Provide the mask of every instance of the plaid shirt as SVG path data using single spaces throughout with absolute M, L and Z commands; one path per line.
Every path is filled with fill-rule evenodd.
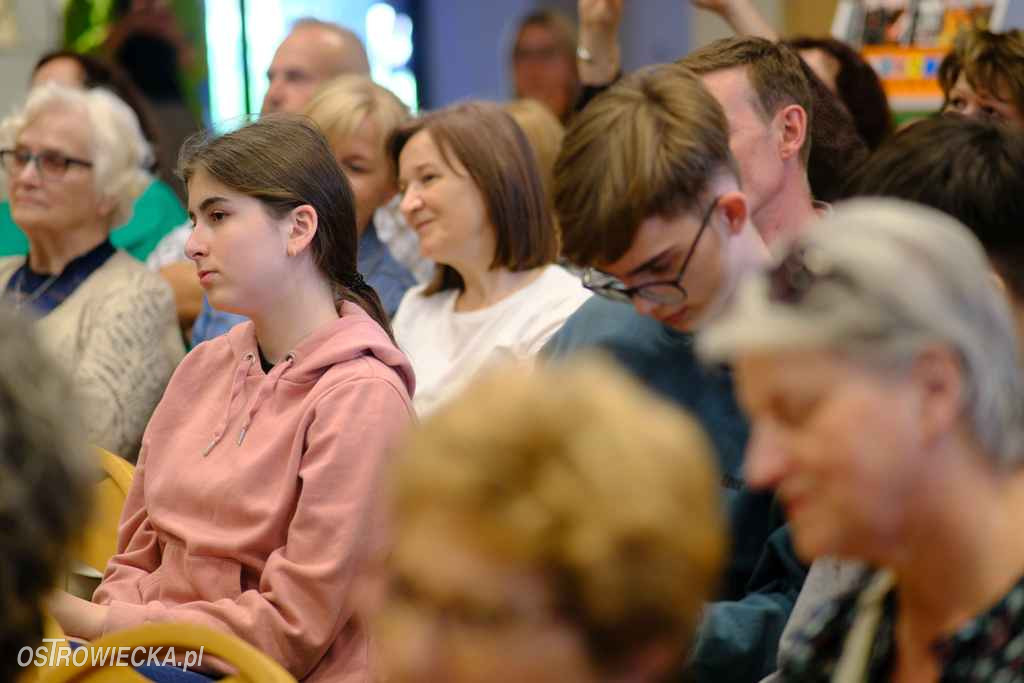
M 1017 584 L 991 609 L 972 620 L 951 636 L 933 644 L 934 650 L 942 663 L 941 683 L 1024 683 L 1024 576 Z M 858 598 L 873 577 L 869 572 L 853 592 L 824 605 L 796 637 L 792 649 L 781 664 L 779 680 L 788 683 L 823 683 L 830 681 L 843 651 L 845 640 L 856 618 Z M 894 670 L 896 651 L 894 632 L 897 604 L 894 590 L 885 595 L 882 616 L 872 645 L 865 683 L 882 683 L 890 680 Z

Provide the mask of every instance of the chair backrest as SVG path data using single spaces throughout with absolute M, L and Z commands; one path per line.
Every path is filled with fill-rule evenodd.
M 117 534 L 122 510 L 130 488 L 134 474 L 134 466 L 123 459 L 103 449 L 96 449 L 104 477 L 94 486 L 93 510 L 80 541 L 72 550 L 72 559 L 103 573 L 110 558 L 117 552 Z
M 238 683 L 297 683 L 295 679 L 278 663 L 243 640 L 230 634 L 195 625 L 162 623 L 146 625 L 109 634 L 90 644 L 87 649 L 101 653 L 115 652 L 119 648 L 154 648 L 175 647 L 180 655 L 186 652 L 202 652 L 202 658 L 212 657 L 234 668 L 237 672 L 229 678 Z M 147 680 L 129 668 L 113 665 L 108 655 L 106 664 L 94 666 L 91 654 L 81 666 L 71 664 L 50 668 L 41 674 L 39 683 L 101 683 L 105 681 L 143 681 Z M 136 655 L 136 661 L 146 658 L 141 653 Z M 164 654 L 158 655 L 162 663 Z

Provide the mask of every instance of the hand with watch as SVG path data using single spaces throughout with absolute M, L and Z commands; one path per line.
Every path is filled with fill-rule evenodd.
M 584 85 L 599 86 L 610 84 L 617 76 L 621 67 L 621 58 L 618 34 L 621 23 L 624 0 L 578 0 L 579 32 L 577 55 L 577 62 L 580 79 Z

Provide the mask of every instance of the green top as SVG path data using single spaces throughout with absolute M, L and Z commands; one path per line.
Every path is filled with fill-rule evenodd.
M 173 229 L 183 224 L 187 219 L 187 214 L 172 189 L 162 181 L 155 179 L 135 202 L 132 215 L 127 223 L 111 232 L 110 239 L 114 246 L 128 252 L 137 259 L 144 261 L 160 240 Z M 9 202 L 4 200 L 0 205 L 0 257 L 28 254 L 28 239 L 12 220 Z

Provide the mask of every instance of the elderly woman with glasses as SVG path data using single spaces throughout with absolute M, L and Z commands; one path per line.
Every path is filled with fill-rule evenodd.
M 133 202 L 152 180 L 145 168 L 151 154 L 134 113 L 120 100 L 104 90 L 84 91 L 46 84 L 33 90 L 24 107 L 0 123 L 0 153 L 14 222 L 25 232 L 30 244 L 29 255 L 0 259 L 0 288 L 17 309 L 35 318 L 36 334 L 57 362 L 70 372 L 84 409 L 85 436 L 93 443 L 134 461 L 144 428 L 184 350 L 177 327 L 173 294 L 165 282 L 125 252 L 115 249 L 109 241 L 110 230 L 130 217 Z
M 798 552 L 808 559 L 829 555 L 863 560 L 870 568 L 851 592 L 828 603 L 798 634 L 795 647 L 781 662 L 781 681 L 1018 681 L 1024 676 L 1024 391 L 1013 317 L 980 245 L 960 223 L 936 211 L 893 200 L 863 200 L 839 209 L 795 245 L 777 267 L 744 283 L 730 309 L 699 339 L 707 358 L 733 360 L 740 398 L 754 425 L 744 470 L 751 485 L 775 489 L 785 506 Z

